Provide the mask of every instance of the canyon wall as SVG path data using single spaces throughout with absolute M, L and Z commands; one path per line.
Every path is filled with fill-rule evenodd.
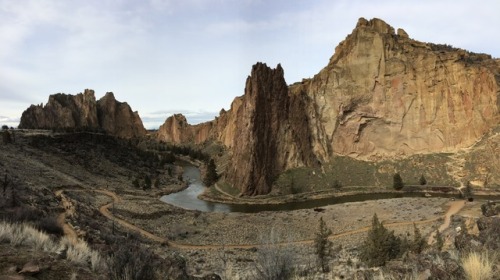
M 118 102 L 112 93 L 108 93 L 98 101 L 96 101 L 94 90 L 87 89 L 83 92 L 75 95 L 59 94 L 51 95 L 46 105 L 32 105 L 26 110 L 23 113 L 20 121 L 19 128 L 26 129 L 100 129 L 111 135 L 123 138 L 127 138 L 140 137 L 145 135 L 146 131 L 137 112 L 133 112 L 127 103 Z
M 312 78 L 286 87 L 281 66 L 272 69 L 261 63 L 254 66 L 251 75 L 247 80 L 244 95 L 235 99 L 229 111 L 221 111 L 220 116 L 213 121 L 193 126 L 188 125 L 182 116 L 177 115 L 168 119 L 158 132 L 158 139 L 177 143 L 217 141 L 229 148 L 231 160 L 225 173 L 226 179 L 245 194 L 260 194 L 269 192 L 273 179 L 287 168 L 318 165 L 327 162 L 335 154 L 346 155 L 363 160 L 374 161 L 399 158 L 426 153 L 453 152 L 472 145 L 493 128 L 499 126 L 500 90 L 500 61 L 484 54 L 476 54 L 448 46 L 421 42 L 411 39 L 403 29 L 396 30 L 380 19 L 368 20 L 361 18 L 352 33 L 338 45 L 327 66 Z
M 369 21 L 360 19 L 356 28 L 337 48 L 328 65 L 312 79 L 290 89 L 294 92 L 306 92 L 311 99 L 314 108 L 309 108 L 308 114 L 314 121 L 312 127 L 316 145 L 326 147 L 336 153 L 366 159 L 374 159 L 410 155 L 418 153 L 449 152 L 472 145 L 493 126 L 498 124 L 499 109 L 498 100 L 500 90 L 498 81 L 499 77 L 499 63 L 487 55 L 474 54 L 448 46 L 428 44 L 412 40 L 401 28 L 396 34 L 393 28 L 381 20 L 375 19 Z

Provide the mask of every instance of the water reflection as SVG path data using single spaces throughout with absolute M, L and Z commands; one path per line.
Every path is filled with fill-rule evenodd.
M 381 199 L 408 197 L 422 197 L 422 193 L 381 193 L 359 194 L 349 196 L 335 197 L 296 202 L 291 202 L 282 204 L 272 205 L 267 204 L 261 205 L 235 204 L 227 204 L 210 202 L 198 199 L 198 195 L 204 191 L 205 187 L 201 181 L 200 170 L 196 167 L 189 164 L 184 166 L 183 180 L 189 182 L 189 187 L 182 191 L 161 197 L 161 201 L 165 202 L 178 207 L 191 210 L 197 210 L 205 212 L 231 212 L 254 213 L 265 211 L 286 211 L 302 209 L 309 209 L 317 207 L 323 207 L 328 205 L 352 202 L 356 202 Z M 436 197 L 457 197 L 457 195 L 451 194 L 432 194 Z M 493 197 L 484 197 L 484 199 L 496 199 Z
M 182 191 L 161 197 L 162 201 L 181 208 L 192 210 L 198 210 L 206 212 L 231 212 L 231 207 L 225 204 L 209 202 L 196 198 L 205 190 L 205 186 L 202 184 L 201 179 L 200 171 L 197 167 L 188 165 L 189 166 L 184 166 L 183 180 L 186 182 L 189 182 L 189 187 Z

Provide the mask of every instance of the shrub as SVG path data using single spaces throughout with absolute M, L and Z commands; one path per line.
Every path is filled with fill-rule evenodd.
M 404 184 L 401 175 L 399 173 L 395 173 L 393 177 L 393 188 L 397 190 L 401 190 L 404 186 Z
M 55 217 L 47 217 L 42 219 L 38 222 L 37 227 L 38 229 L 47 233 L 52 234 L 59 236 L 63 236 L 64 235 L 64 231 L 63 229 Z
M 64 253 L 66 259 L 74 263 L 82 265 L 89 265 L 93 272 L 94 271 L 102 270 L 105 268 L 104 263 L 100 255 L 97 251 L 92 250 L 85 241 L 79 240 L 73 241 L 65 237 L 60 240 L 61 253 L 65 252 Z
M 423 174 L 422 174 L 419 180 L 419 184 L 422 185 L 426 185 L 427 183 L 427 181 Z
M 151 189 L 152 184 L 151 177 L 149 175 L 145 175 L 144 182 L 145 182 L 143 188 L 144 190 L 148 190 Z
M 414 237 L 413 241 L 411 245 L 411 250 L 415 253 L 419 254 L 424 250 L 427 245 L 427 242 L 420 232 L 420 231 L 414 222 Z
M 334 180 L 333 184 L 333 188 L 337 189 L 341 189 L 343 187 L 340 181 L 338 180 Z
M 324 273 L 328 272 L 328 261 L 331 255 L 332 246 L 332 242 L 327 238 L 333 233 L 330 229 L 326 227 L 326 223 L 320 218 L 318 230 L 315 237 L 314 241 L 315 251 L 318 259 L 318 263 Z
M 140 188 L 140 184 L 138 179 L 136 177 L 132 182 L 133 187 L 137 189 L 138 189 Z
M 213 185 L 218 179 L 219 177 L 216 170 L 216 166 L 214 160 L 212 159 L 210 159 L 209 163 L 208 163 L 205 177 L 203 181 L 206 186 L 209 187 Z
M 11 135 L 9 131 L 6 130 L 2 132 L 2 139 L 4 144 L 8 144 L 12 143 L 12 140 Z
M 442 235 L 441 232 L 438 231 L 440 230 L 436 230 L 435 236 L 436 244 L 436 249 L 439 251 L 441 251 L 444 245 L 444 240 Z
M 471 184 L 469 180 L 466 184 L 466 186 L 462 194 L 465 199 L 472 201 L 473 195 L 472 185 Z
M 360 249 L 360 259 L 370 266 L 382 266 L 389 260 L 396 258 L 400 252 L 401 240 L 395 236 L 393 231 L 389 231 L 380 223 L 376 214 L 374 214 L 372 221 L 372 227 L 369 231 L 367 237 L 362 245 Z
M 493 270 L 494 258 L 491 257 L 487 251 L 482 253 L 474 252 L 469 253 L 462 261 L 462 266 L 465 272 L 467 279 L 472 280 L 487 280 L 493 278 Z
M 145 280 L 156 279 L 154 265 L 154 257 L 153 253 L 139 244 L 131 241 L 128 241 L 118 247 L 109 259 L 108 261 L 109 275 L 109 279 L 116 280 L 127 279 L 140 280 L 144 279 Z
M 36 250 L 41 250 L 47 252 L 60 254 L 65 252 L 65 258 L 72 262 L 85 265 L 90 264 L 92 269 L 95 271 L 103 267 L 100 256 L 97 252 L 90 249 L 86 242 L 80 240 L 75 243 L 66 238 L 63 238 L 58 242 L 53 241 L 48 234 L 39 230 L 28 224 L 14 224 L 6 222 L 0 222 L 0 243 L 7 242 L 14 246 L 18 246 L 22 245 L 26 246 L 30 246 Z
M 293 273 L 292 255 L 288 248 L 280 245 L 280 238 L 274 229 L 271 229 L 270 234 L 266 236 L 263 241 L 264 245 L 257 250 L 257 258 L 255 264 L 254 279 L 271 280 L 290 279 Z
M 30 221 L 34 222 L 39 220 L 44 216 L 43 211 L 40 210 L 32 207 L 17 207 L 11 215 L 9 220 L 13 222 L 21 222 Z

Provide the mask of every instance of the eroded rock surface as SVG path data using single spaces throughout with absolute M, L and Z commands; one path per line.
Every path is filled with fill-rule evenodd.
M 221 111 L 220 116 L 213 121 L 194 126 L 188 125 L 182 117 L 175 116 L 167 121 L 158 134 L 158 138 L 176 143 L 217 141 L 229 148 L 233 160 L 227 169 L 227 179 L 247 194 L 259 194 L 269 192 L 272 179 L 287 168 L 322 164 L 329 161 L 334 154 L 346 155 L 363 160 L 375 161 L 400 158 L 418 154 L 452 152 L 471 146 L 499 124 L 500 92 L 500 60 L 492 59 L 490 55 L 472 53 L 445 45 L 437 45 L 413 40 L 402 28 L 395 32 L 394 28 L 379 19 L 368 20 L 361 18 L 352 33 L 338 45 L 327 66 L 312 78 L 286 87 L 281 66 L 271 69 L 260 63 L 254 66 L 246 84 L 245 94 L 235 99 L 229 111 Z
M 82 93 L 71 95 L 59 93 L 50 96 L 46 105 L 31 105 L 28 109 L 23 112 L 20 123 L 19 128 L 32 129 L 101 129 L 111 135 L 126 138 L 139 137 L 145 135 L 146 131 L 137 112 L 133 112 L 127 103 L 118 102 L 112 93 L 108 93 L 98 101 L 96 101 L 94 90 L 87 89 Z

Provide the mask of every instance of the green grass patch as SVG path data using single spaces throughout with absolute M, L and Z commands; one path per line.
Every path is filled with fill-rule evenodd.
M 233 187 L 228 183 L 224 181 L 219 181 L 217 184 L 220 189 L 225 192 L 231 195 L 236 197 L 240 194 L 240 190 L 237 189 Z M 216 189 L 212 187 L 211 189 Z
M 378 162 L 371 162 L 359 160 L 345 156 L 334 156 L 331 161 L 318 168 L 302 167 L 288 170 L 281 174 L 276 180 L 273 188 L 272 195 L 281 195 L 296 194 L 306 192 L 329 190 L 346 191 L 354 190 L 361 191 L 365 189 L 369 191 L 372 187 L 392 188 L 394 173 L 398 172 L 402 175 L 403 180 L 406 185 L 418 185 L 420 177 L 423 174 L 429 185 L 452 185 L 456 184 L 446 171 L 447 163 L 450 159 L 448 154 L 434 154 L 430 155 L 416 155 L 405 159 L 397 160 L 389 160 Z

